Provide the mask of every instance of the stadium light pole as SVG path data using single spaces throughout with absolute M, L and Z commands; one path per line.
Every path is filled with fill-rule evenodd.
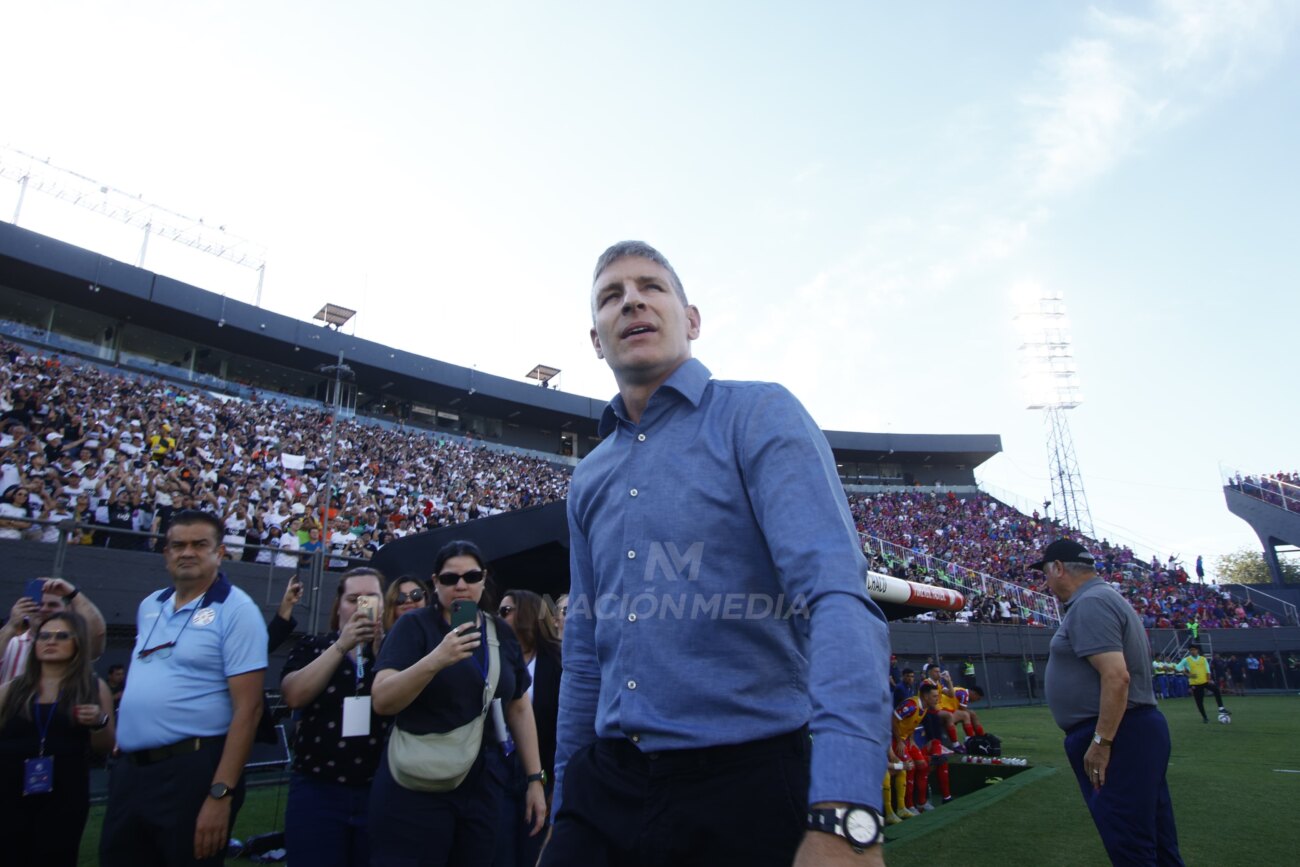
M 1033 306 L 1016 317 L 1022 331 L 1021 351 L 1029 409 L 1043 410 L 1047 434 L 1047 444 L 1052 497 L 1062 523 L 1089 538 L 1096 538 L 1066 412 L 1079 406 L 1083 399 L 1073 350 L 1068 316 L 1061 292 L 1040 293 Z
M 354 371 L 344 363 L 344 352 L 340 349 L 336 364 L 319 366 L 318 371 L 327 376 L 332 374 L 334 378 L 333 401 L 330 423 L 329 444 L 324 489 L 324 500 L 321 507 L 322 547 L 313 579 L 312 624 L 312 635 L 317 632 L 320 598 L 330 533 L 329 512 L 333 489 L 334 471 L 337 447 L 337 421 L 342 408 L 342 397 L 341 388 L 343 379 L 354 379 Z

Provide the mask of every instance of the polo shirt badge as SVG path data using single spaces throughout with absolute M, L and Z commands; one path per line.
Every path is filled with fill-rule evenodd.
M 191 622 L 198 627 L 202 627 L 211 624 L 215 619 L 216 613 L 214 608 L 210 607 L 206 607 L 196 611 Z

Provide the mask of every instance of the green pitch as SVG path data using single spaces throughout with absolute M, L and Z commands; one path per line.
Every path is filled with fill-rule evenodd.
M 1281 773 L 1277 770 L 1300 771 L 1300 697 L 1225 697 L 1234 717 L 1231 725 L 1202 724 L 1190 698 L 1165 701 L 1161 706 L 1171 726 L 1173 749 L 1169 773 L 1182 853 L 1188 865 L 1243 865 L 1289 863 L 1300 849 L 1300 825 L 1295 818 L 1295 805 L 1300 802 L 1300 773 Z M 1034 768 L 891 829 L 885 857 L 889 867 L 933 867 L 938 863 L 965 867 L 1007 867 L 1011 864 L 1039 867 L 1093 867 L 1109 863 L 1064 758 L 1060 736 L 1045 706 L 980 710 L 986 729 L 1002 738 L 1005 755 L 1028 758 Z M 284 787 L 250 789 L 234 834 L 241 839 L 283 827 Z M 80 865 L 95 865 L 103 806 L 93 806 L 81 847 Z M 996 767 L 988 768 L 988 778 L 999 775 Z
M 1167 700 L 1160 705 L 1171 728 L 1172 748 L 1169 775 L 1182 855 L 1188 865 L 1244 865 L 1289 862 L 1300 847 L 1300 825 L 1295 821 L 1294 806 L 1300 798 L 1300 699 L 1294 696 L 1225 698 L 1234 720 L 1230 725 L 1219 724 L 1207 701 L 1211 722 L 1203 725 L 1191 698 Z M 981 793 L 890 828 L 885 858 L 889 867 L 933 867 L 935 863 L 998 867 L 1013 864 L 1092 867 L 1109 863 L 1064 756 L 1060 734 L 1045 706 L 979 710 L 984 728 L 1002 738 L 1004 755 L 1028 758 L 1035 769 L 1005 782 L 1007 791 Z M 959 815 L 945 822 L 945 809 Z

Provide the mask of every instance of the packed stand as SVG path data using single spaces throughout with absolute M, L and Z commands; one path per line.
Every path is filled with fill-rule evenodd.
M 886 492 L 850 496 L 850 508 L 860 532 L 909 552 L 910 558 L 875 552 L 875 567 L 895 576 L 930 583 L 949 579 L 939 566 L 926 567 L 923 558 L 957 564 L 1013 585 L 1042 591 L 1041 579 L 1028 574 L 1028 566 L 1048 543 L 1062 534 L 1060 526 L 1034 512 L 1028 516 L 982 493 L 961 499 L 954 493 Z M 1129 548 L 1090 540 L 1100 574 L 1130 600 L 1147 627 L 1183 627 L 1195 620 L 1203 628 L 1280 626 L 1276 617 L 1211 585 L 1194 583 L 1176 557 L 1143 563 Z M 990 594 L 972 593 L 965 610 L 954 615 L 936 611 L 931 619 L 1009 623 L 1042 623 L 1014 596 L 1014 590 L 995 591 L 990 583 Z
M 385 542 L 414 532 L 564 499 L 570 471 L 538 458 L 494 451 L 470 442 L 410 429 L 389 429 L 356 420 L 340 420 L 328 533 L 321 524 L 330 427 L 329 413 L 272 400 L 244 401 L 155 380 L 139 381 L 0 341 L 0 537 L 57 542 L 59 530 L 48 523 L 71 519 L 104 528 L 87 530 L 77 542 L 127 548 L 153 548 L 153 541 L 113 530 L 165 533 L 172 513 L 189 507 L 217 515 L 226 527 L 225 544 L 231 557 L 289 566 L 326 544 L 331 568 L 370 558 Z
M 1292 512 L 1300 513 L 1300 470 L 1259 476 L 1242 476 L 1239 472 L 1232 477 L 1231 486 L 1247 495 Z

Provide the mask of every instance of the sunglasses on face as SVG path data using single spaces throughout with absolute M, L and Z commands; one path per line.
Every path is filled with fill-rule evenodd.
M 476 584 L 482 582 L 486 576 L 484 570 L 472 570 L 461 574 L 450 572 L 439 573 L 436 577 L 439 584 L 446 587 L 454 587 L 459 581 L 463 580 L 468 584 Z
M 397 604 L 404 604 L 408 602 L 419 602 L 424 600 L 425 594 L 423 590 L 419 589 L 415 589 L 408 592 L 399 592 L 396 597 Z
M 54 640 L 61 641 L 65 641 L 70 640 L 73 636 L 71 632 L 62 630 L 56 631 L 40 631 L 37 635 L 37 640 L 42 641 L 50 641 Z
M 499 616 L 503 618 L 507 617 L 516 609 L 515 606 L 502 605 L 498 610 Z

